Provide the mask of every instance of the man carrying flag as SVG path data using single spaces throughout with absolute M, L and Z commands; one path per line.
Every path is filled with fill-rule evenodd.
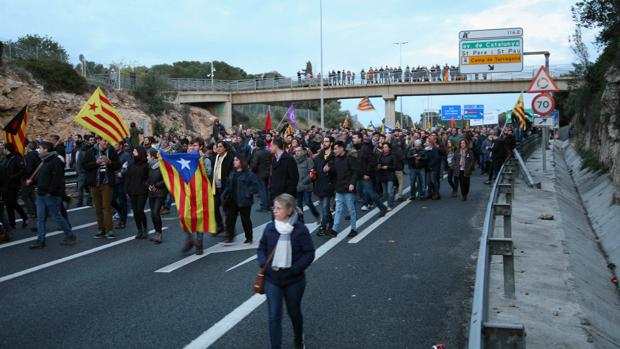
M 196 248 L 196 254 L 200 256 L 203 252 L 203 232 L 215 232 L 216 228 L 214 211 L 214 200 L 209 181 L 203 163 L 200 159 L 200 154 L 196 152 L 168 154 L 162 151 L 159 158 L 161 172 L 166 185 L 174 199 L 178 209 L 181 228 L 188 236 L 185 243 L 184 252 L 189 251 L 194 243 L 191 234 L 197 231 Z
M 514 107 L 512 111 L 512 120 L 513 124 L 518 123 L 517 134 L 517 138 L 519 141 L 522 137 L 523 131 L 527 130 L 528 121 L 527 119 L 524 105 L 523 94 L 521 94 Z

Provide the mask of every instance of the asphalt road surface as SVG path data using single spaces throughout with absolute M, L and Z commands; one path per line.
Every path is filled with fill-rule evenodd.
M 174 211 L 164 218 L 164 243 L 156 245 L 144 240 L 134 240 L 135 228 L 131 217 L 125 230 L 116 230 L 117 240 L 100 240 L 91 238 L 96 232 L 94 208 L 86 207 L 70 211 L 70 219 L 78 238 L 77 244 L 71 247 L 59 246 L 62 233 L 48 235 L 46 249 L 28 250 L 34 236 L 28 228 L 15 232 L 13 243 L 0 245 L 0 348 L 180 348 L 184 347 L 241 348 L 268 348 L 269 344 L 266 302 L 263 296 L 253 294 L 251 286 L 258 268 L 255 258 L 256 246 L 242 246 L 243 235 L 238 235 L 234 246 L 222 247 L 223 237 L 205 237 L 206 247 L 204 256 L 180 253 L 184 238 Z M 303 302 L 305 337 L 307 348 L 428 348 L 437 343 L 444 343 L 450 348 L 464 347 L 474 267 L 483 209 L 489 192 L 482 176 L 474 175 L 469 201 L 452 198 L 446 180 L 442 181 L 442 200 L 404 201 L 384 218 L 379 219 L 377 210 L 363 212 L 358 209 L 358 238 L 346 238 L 348 223 L 336 239 L 317 237 L 315 221 L 306 209 L 305 217 L 317 249 L 317 257 L 307 272 L 307 285 Z M 253 212 L 254 240 L 256 245 L 270 214 Z M 285 347 L 292 347 L 292 331 L 289 319 L 285 315 L 283 326 Z M 48 221 L 48 231 L 58 231 L 55 223 Z M 243 234 L 238 220 L 237 233 Z

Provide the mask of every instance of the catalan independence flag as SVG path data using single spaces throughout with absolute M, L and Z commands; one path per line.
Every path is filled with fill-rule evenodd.
M 360 111 L 370 111 L 375 110 L 374 106 L 373 106 L 368 97 L 364 97 L 358 104 L 357 109 Z
M 523 94 L 521 94 L 512 111 L 513 117 L 517 119 L 519 126 L 522 130 L 526 130 L 527 129 L 527 125 L 525 113 Z M 513 121 L 514 123 L 514 118 Z
M 174 199 L 178 209 L 181 227 L 184 232 L 207 232 L 216 233 L 216 227 L 214 213 L 214 201 L 209 181 L 207 177 L 203 162 L 199 153 L 175 153 L 171 154 L 161 151 L 159 159 L 160 169 L 166 185 Z
M 28 122 L 27 113 L 28 107 L 26 104 L 21 111 L 16 114 L 4 128 L 3 131 L 3 136 L 5 143 L 11 143 L 15 146 L 15 150 L 23 156 L 26 144 L 26 140 L 27 120 Z
M 117 144 L 128 136 L 128 132 L 126 127 L 119 114 L 106 97 L 101 89 L 98 87 L 80 111 L 76 116 L 75 121 L 89 130 L 100 136 L 113 145 Z

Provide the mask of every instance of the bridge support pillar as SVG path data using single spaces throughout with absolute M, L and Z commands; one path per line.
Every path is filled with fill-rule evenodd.
M 220 120 L 221 122 L 227 130 L 231 130 L 232 126 L 232 103 L 230 102 L 224 102 L 223 105 L 223 109 L 220 115 Z
M 390 126 L 388 127 L 394 128 L 396 120 L 394 119 L 396 118 L 395 113 L 395 103 L 396 97 L 392 95 L 390 96 L 383 96 L 383 98 L 385 102 L 385 125 Z

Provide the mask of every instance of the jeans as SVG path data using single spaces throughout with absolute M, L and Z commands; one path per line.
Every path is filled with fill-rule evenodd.
M 404 182 L 404 173 L 401 169 L 401 171 L 395 171 L 395 175 L 398 183 L 397 182 L 398 187 L 397 191 L 398 195 L 398 198 L 401 199 L 403 198 Z
M 295 339 L 300 341 L 303 336 L 303 316 L 301 310 L 301 303 L 305 289 L 306 283 L 305 278 L 300 281 L 286 287 L 279 287 L 266 280 L 265 283 L 265 292 L 267 299 L 268 309 L 269 329 L 271 345 L 272 349 L 281 348 L 282 344 L 282 316 L 283 300 L 285 301 L 289 317 L 292 323 Z
M 358 181 L 359 185 L 359 190 L 363 191 L 366 198 L 368 198 L 368 203 L 373 203 L 381 210 L 387 209 L 383 203 L 378 193 L 374 189 L 374 185 L 370 179 L 366 180 L 362 180 Z
M 327 196 L 323 197 L 320 197 L 319 204 L 321 211 L 321 222 L 320 226 L 324 229 L 331 229 L 333 226 L 333 219 L 330 208 L 332 196 Z
M 85 172 L 81 172 L 78 176 L 77 186 L 78 196 L 78 204 L 80 207 L 83 203 L 83 197 L 85 192 L 87 195 L 87 205 L 93 204 L 92 203 L 92 197 L 90 189 L 86 184 L 86 179 L 87 175 Z
M 430 189 L 432 186 L 432 193 L 434 198 L 438 198 L 440 197 L 439 193 L 440 187 L 440 170 L 438 169 L 431 169 L 429 177 L 430 181 L 429 186 L 429 192 L 431 191 Z
M 126 224 L 127 221 L 128 209 L 127 195 L 126 195 L 124 187 L 124 183 L 117 183 L 114 187 L 111 206 L 118 212 L 121 224 Z M 135 211 L 134 213 L 134 219 L 135 217 Z
M 411 189 L 410 191 L 411 197 L 415 198 L 416 192 L 417 191 L 418 197 L 422 199 L 426 197 L 426 193 L 425 186 L 426 188 L 425 177 L 425 169 L 418 169 L 410 168 L 410 181 Z
M 356 186 L 359 197 L 362 199 L 362 203 L 365 207 L 371 204 L 371 200 L 369 196 L 369 193 L 364 189 L 366 188 L 363 183 L 364 181 L 363 179 L 359 179 L 356 183 Z
M 271 206 L 271 202 L 269 198 L 268 184 L 269 178 L 264 178 L 266 179 L 259 179 L 260 186 L 259 187 L 259 194 L 261 202 L 260 207 L 265 210 L 269 210 Z
M 454 193 L 458 192 L 459 182 L 458 172 L 454 171 L 453 169 L 449 169 L 448 171 L 448 175 L 447 179 L 449 184 L 452 189 L 452 192 Z
M 163 207 L 167 209 L 168 210 L 170 210 L 172 205 L 172 201 L 173 199 L 171 194 L 169 192 L 165 197 L 163 201 Z
M 296 201 L 297 199 L 297 206 L 302 210 L 303 210 L 304 202 L 309 208 L 313 216 L 318 219 L 319 217 L 319 213 L 314 204 L 312 201 L 312 192 L 310 191 L 305 191 L 303 192 L 297 192 Z
M 216 188 L 216 192 L 214 198 L 214 212 L 217 232 L 224 230 L 224 225 L 223 218 L 221 213 L 222 203 L 221 198 L 221 194 L 223 190 L 223 188 Z
M 385 198 L 386 194 L 387 196 L 388 207 L 393 208 L 394 206 L 394 182 L 392 181 L 388 181 L 386 182 L 382 182 L 383 194 Z
M 356 230 L 356 222 L 355 193 L 353 192 L 349 192 L 347 193 L 336 193 L 336 203 L 334 223 L 334 229 L 338 229 L 338 228 L 343 217 L 344 206 L 345 206 L 350 215 L 350 224 L 351 230 Z
M 60 196 L 41 195 L 37 195 L 36 199 L 37 215 L 37 237 L 39 242 L 45 241 L 46 233 L 46 229 L 45 225 L 46 221 L 46 210 L 50 217 L 54 218 L 57 223 L 64 232 L 67 238 L 73 236 L 72 230 L 66 219 L 61 215 L 60 210 L 62 199 Z

